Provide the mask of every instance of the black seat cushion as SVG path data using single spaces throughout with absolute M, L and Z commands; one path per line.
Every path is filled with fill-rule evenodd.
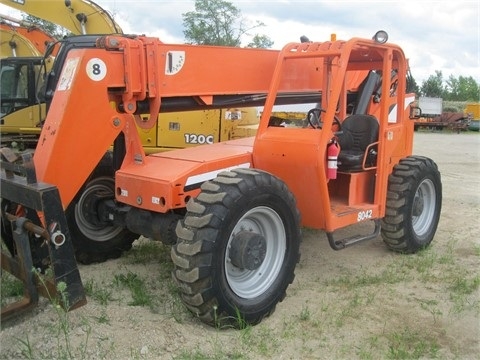
M 378 141 L 379 124 L 375 116 L 359 114 L 360 115 L 352 115 L 346 118 L 342 124 L 342 133 L 337 137 L 341 148 L 338 158 L 338 167 L 340 171 L 358 171 L 362 169 L 362 164 L 365 151 L 369 145 L 377 141 Z M 376 161 L 376 156 L 375 151 L 372 151 L 367 158 L 366 166 L 374 166 Z

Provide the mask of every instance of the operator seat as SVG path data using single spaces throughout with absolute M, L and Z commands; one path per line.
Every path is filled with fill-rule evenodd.
M 373 115 L 355 114 L 346 118 L 343 122 L 341 128 L 342 132 L 338 135 L 338 140 L 341 150 L 338 156 L 338 170 L 348 172 L 361 171 L 365 152 L 369 145 L 378 141 L 379 125 L 378 121 Z M 367 167 L 376 166 L 376 145 L 369 148 L 365 165 Z

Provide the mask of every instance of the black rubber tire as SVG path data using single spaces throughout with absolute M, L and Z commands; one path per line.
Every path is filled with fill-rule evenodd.
M 389 248 L 395 251 L 405 253 L 414 253 L 428 246 L 432 241 L 436 231 L 440 217 L 442 202 L 442 186 L 440 173 L 434 161 L 428 158 L 419 156 L 410 156 L 400 161 L 394 168 L 393 172 L 389 177 L 387 196 L 386 214 L 382 221 L 382 238 Z
M 13 231 L 11 223 L 6 219 L 5 213 L 12 213 L 14 208 L 14 204 L 13 204 L 8 200 L 2 199 L 1 202 L 0 235 L 3 242 L 6 247 L 10 253 L 11 256 L 15 256 L 16 253 L 13 236 Z
M 75 197 L 66 210 L 66 217 L 71 235 L 77 261 L 83 264 L 88 264 L 104 262 L 109 259 L 114 259 L 120 257 L 124 251 L 130 250 L 133 242 L 140 236 L 125 228 L 116 226 L 102 225 L 95 222 L 95 206 L 89 205 L 89 196 L 97 192 L 106 192 L 114 199 L 114 178 L 110 155 L 107 154 Z
M 287 187 L 280 179 L 265 172 L 251 169 L 236 169 L 228 172 L 223 172 L 214 179 L 203 184 L 199 196 L 189 201 L 185 218 L 178 223 L 177 230 L 178 242 L 172 248 L 171 254 L 174 265 L 173 277 L 179 287 L 183 301 L 189 310 L 199 317 L 205 323 L 216 326 L 227 325 L 237 327 L 247 324 L 256 324 L 275 310 L 276 304 L 284 299 L 288 285 L 293 281 L 295 267 L 300 258 L 299 249 L 301 238 L 300 217 L 294 197 Z M 250 270 L 233 265 L 229 253 L 233 237 L 243 230 L 264 236 L 266 250 L 265 257 L 258 268 Z

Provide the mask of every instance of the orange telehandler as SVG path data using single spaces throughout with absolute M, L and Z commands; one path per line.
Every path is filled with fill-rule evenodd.
M 110 35 L 99 37 L 94 48 L 74 48 L 68 52 L 34 156 L 25 155 L 21 166 L 12 152 L 2 149 L 1 197 L 7 201 L 2 208 L 3 239 L 9 251 L 2 250 L 2 267 L 24 280 L 28 290 L 25 300 L 2 311 L 4 317 L 33 305 L 44 287 L 38 285 L 38 272 L 32 273 L 32 263 L 48 279 L 47 288 L 53 291 L 60 282 L 65 284 L 64 305 L 71 310 L 86 301 L 72 246 L 73 233 L 68 229 L 65 211 L 113 142 L 114 192 L 96 191 L 86 194 L 83 203 L 90 222 L 119 227 L 119 237 L 126 233 L 140 235 L 172 245 L 173 274 L 186 306 L 204 322 L 211 324 L 240 317 L 253 325 L 270 314 L 285 296 L 299 258 L 302 227 L 323 229 L 332 248 L 338 250 L 381 235 L 387 246 L 395 251 L 413 253 L 429 245 L 435 234 L 441 210 L 442 188 L 439 170 L 433 160 L 412 154 L 414 117 L 420 112 L 411 105 L 415 95 L 408 92 L 408 64 L 401 47 L 386 42 L 387 34 L 381 31 L 372 39 L 359 38 L 288 44 L 280 51 L 167 44 L 150 37 Z M 147 155 L 142 146 L 138 129 L 155 127 L 159 112 L 219 108 L 227 106 L 263 106 L 261 121 L 255 137 Z M 289 126 L 269 119 L 274 104 L 317 103 L 310 111 L 307 126 Z M 365 222 L 372 222 L 372 230 L 349 237 L 340 237 L 337 230 L 350 226 L 355 228 Z M 99 190 L 104 185 L 100 176 L 95 184 Z

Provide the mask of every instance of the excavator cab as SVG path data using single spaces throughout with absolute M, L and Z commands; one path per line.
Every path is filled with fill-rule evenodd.
M 1 88 L 0 101 L 1 105 L 0 124 L 3 132 L 1 141 L 3 146 L 10 146 L 14 142 L 21 143 L 23 147 L 35 148 L 37 136 L 33 135 L 39 133 L 41 124 L 46 115 L 45 108 L 45 104 L 42 104 L 42 91 L 45 75 L 45 66 L 41 57 L 12 57 L 0 59 L 0 76 Z M 20 134 L 18 131 L 19 127 L 21 130 Z
M 20 61 L 14 57 L 12 62 L 8 59 L 2 59 L 0 72 L 1 90 L 1 116 L 5 115 L 31 105 L 31 94 L 35 95 L 35 82 L 36 76 L 35 65 L 40 65 L 39 61 L 36 64 L 27 59 Z

